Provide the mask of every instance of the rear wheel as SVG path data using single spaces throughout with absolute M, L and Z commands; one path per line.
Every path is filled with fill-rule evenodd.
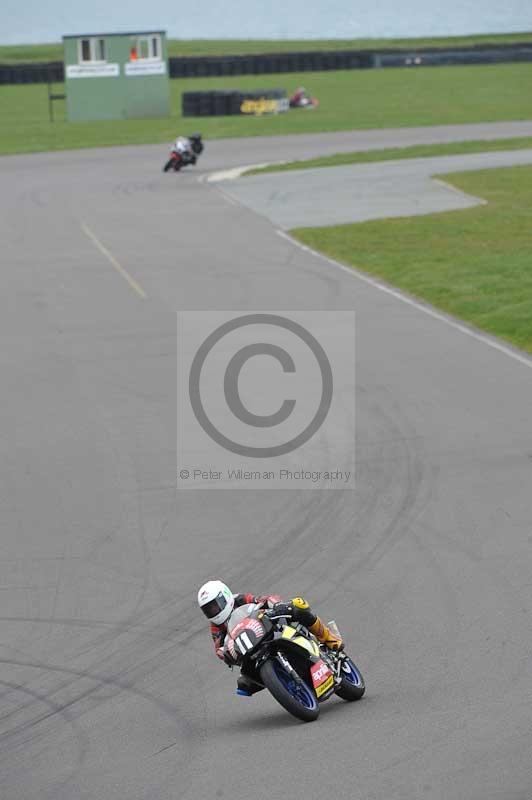
M 296 680 L 275 658 L 265 662 L 260 670 L 261 680 L 276 700 L 291 714 L 301 720 L 307 722 L 315 720 L 319 714 L 319 706 L 314 691 L 302 680 Z
M 360 699 L 365 693 L 365 685 L 363 677 L 360 671 L 353 661 L 348 657 L 342 660 L 341 677 L 341 682 L 335 690 L 336 694 L 341 698 L 347 701 L 355 701 Z

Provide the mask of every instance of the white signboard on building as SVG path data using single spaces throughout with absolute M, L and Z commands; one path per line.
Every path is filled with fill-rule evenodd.
M 112 63 L 71 65 L 66 66 L 66 78 L 117 77 L 120 75 L 120 67 L 118 63 Z
M 125 64 L 125 75 L 129 76 L 162 75 L 166 74 L 166 62 L 161 60 L 148 60 L 141 59 L 139 60 L 131 61 Z

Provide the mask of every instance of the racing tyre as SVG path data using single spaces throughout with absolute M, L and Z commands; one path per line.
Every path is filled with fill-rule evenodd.
M 314 690 L 303 681 L 296 681 L 284 667 L 274 658 L 265 662 L 260 670 L 261 680 L 276 700 L 292 715 L 305 722 L 315 721 L 319 714 L 319 707 Z
M 163 172 L 167 172 L 171 168 L 173 163 L 173 159 L 169 159 L 163 168 Z
M 351 659 L 347 657 L 343 661 L 341 674 L 342 678 L 341 682 L 334 691 L 341 698 L 349 702 L 358 700 L 365 694 L 365 685 L 363 677 L 360 671 Z

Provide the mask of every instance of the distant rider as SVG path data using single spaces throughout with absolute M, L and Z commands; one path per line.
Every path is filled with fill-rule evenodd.
M 171 151 L 179 154 L 184 162 L 194 161 L 195 159 L 190 139 L 184 136 L 180 136 L 176 138 L 176 139 L 171 148 Z
M 223 646 L 227 631 L 227 623 L 234 609 L 246 604 L 254 603 L 264 608 L 268 608 L 282 616 L 302 624 L 322 643 L 330 649 L 339 650 L 343 647 L 342 639 L 332 632 L 311 609 L 306 600 L 297 596 L 287 603 L 282 601 L 279 595 L 265 595 L 257 596 L 247 593 L 233 594 L 227 585 L 219 580 L 211 580 L 204 584 L 198 591 L 198 604 L 210 623 L 210 630 L 216 654 L 221 660 L 225 660 Z M 245 676 L 241 675 L 238 681 L 238 689 L 241 694 L 251 694 L 259 688 Z
M 307 101 L 308 103 L 308 96 L 305 87 L 301 86 L 296 89 L 296 90 L 290 99 L 290 106 L 295 107 L 302 105 Z

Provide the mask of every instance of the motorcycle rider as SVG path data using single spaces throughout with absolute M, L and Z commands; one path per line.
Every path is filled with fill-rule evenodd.
M 306 91 L 305 87 L 301 86 L 296 89 L 295 93 L 291 96 L 290 101 L 290 105 L 293 107 L 297 107 L 301 105 L 309 99 Z
M 195 159 L 190 139 L 184 136 L 178 136 L 172 146 L 171 151 L 179 154 L 183 160 L 184 163 L 193 162 Z
M 206 582 L 198 591 L 198 605 L 209 621 L 211 634 L 217 657 L 232 666 L 233 663 L 228 655 L 224 653 L 223 645 L 227 632 L 227 623 L 234 609 L 246 604 L 253 603 L 272 610 L 278 615 L 295 621 L 306 627 L 322 644 L 333 650 L 340 650 L 343 646 L 342 639 L 326 626 L 323 622 L 311 609 L 307 601 L 301 597 L 295 597 L 289 602 L 283 602 L 279 596 L 274 594 L 258 596 L 247 593 L 234 594 L 225 583 L 217 579 Z M 245 675 L 240 675 L 237 684 L 237 693 L 249 696 L 262 688 Z

